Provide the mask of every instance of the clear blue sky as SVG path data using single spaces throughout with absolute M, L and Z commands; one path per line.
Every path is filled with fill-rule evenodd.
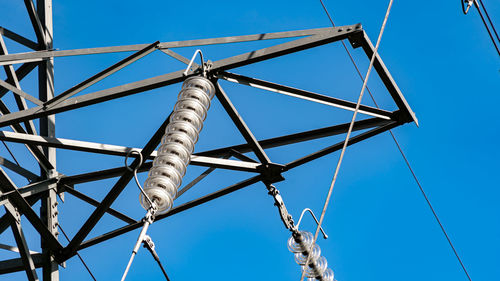
M 500 129 L 496 114 L 500 96 L 500 62 L 475 8 L 466 16 L 462 15 L 459 1 L 399 1 L 395 0 L 379 52 L 420 121 L 420 129 L 409 123 L 394 130 L 474 281 L 500 281 L 500 242 L 498 166 Z M 377 280 L 467 280 L 389 135 L 384 134 L 348 148 L 324 223 L 329 239 L 317 242 L 339 281 Z M 318 1 L 88 1 L 82 2 L 54 0 L 55 49 L 69 49 L 171 41 L 325 27 L 331 26 Z M 259 183 L 225 197 L 154 224 L 149 231 L 172 280 L 299 280 L 300 272 L 285 244 L 289 236 L 263 184 Z M 170 111 L 180 88 L 179 84 L 57 115 L 57 137 L 137 147 L 143 146 Z M 340 42 L 239 69 L 234 72 L 355 101 L 360 90 L 361 83 Z M 350 121 L 351 113 L 321 105 L 224 82 L 224 88 L 257 138 L 266 138 Z M 277 184 L 292 215 L 297 219 L 302 209 L 308 207 L 320 214 L 339 154 L 333 154 L 285 174 L 286 181 Z M 135 231 L 80 252 L 98 280 L 119 280 L 139 232 Z M 389 1 L 339 1 L 325 0 L 337 26 L 361 22 L 374 43 Z M 118 54 L 56 59 L 56 94 L 63 91 L 128 55 Z M 87 93 L 181 69 L 183 65 L 158 51 L 83 92 Z M 218 103 L 214 100 L 196 151 L 244 142 Z M 123 158 L 57 150 L 59 172 L 69 175 L 123 165 Z M 0 2 L 0 25 L 35 40 L 22 1 L 6 0 Z M 246 173 L 217 171 L 176 201 L 176 205 L 249 177 Z M 60 205 L 61 225 L 71 237 L 94 209 L 68 194 L 65 203 Z M 272 161 L 282 164 L 337 141 L 338 137 L 267 151 Z M 162 280 L 161 272 L 147 251 L 141 248 L 127 280 Z M 215 60 L 281 42 L 282 41 L 203 47 L 206 59 Z M 113 206 L 137 219 L 143 217 L 135 184 L 130 183 Z M 92 280 L 78 260 L 74 257 L 60 273 L 62 280 Z M 80 191 L 101 200 L 117 179 L 76 186 Z M 396 108 L 375 74 L 368 85 L 383 108 Z M 106 216 L 89 236 L 94 236 L 123 225 L 114 218 Z M 35 163 L 20 145 L 12 145 L 18 159 L 27 168 L 37 171 Z M 500 24 L 500 3 L 490 0 L 484 0 L 494 21 Z M 31 248 L 39 251 L 39 242 L 27 221 L 23 221 Z M 34 72 L 21 85 L 26 92 L 36 94 L 36 76 Z M 352 51 L 363 73 L 367 70 L 368 60 L 359 49 Z M 0 276 L 0 280 L 20 280 L 26 276 L 22 273 Z M 205 169 L 191 166 L 184 183 Z M 0 236 L 1 243 L 14 243 L 8 230 Z M 314 231 L 314 225 L 308 216 L 302 225 L 305 230 Z M 8 41 L 10 53 L 28 51 Z M 190 57 L 194 48 L 178 49 L 183 56 Z M 18 186 L 26 185 L 26 181 L 10 173 Z M 1 251 L 0 258 L 14 258 L 15 254 Z M 13 108 L 12 96 L 5 100 Z M 2 147 L 0 156 L 9 157 Z M 365 95 L 364 104 L 371 104 Z

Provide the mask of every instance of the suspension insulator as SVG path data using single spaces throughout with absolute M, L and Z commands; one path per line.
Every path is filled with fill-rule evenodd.
M 295 260 L 302 268 L 308 281 L 320 280 L 323 281 L 334 281 L 334 272 L 329 268 L 327 268 L 327 261 L 325 257 L 321 256 L 321 252 L 320 247 L 316 244 L 313 245 L 314 239 L 312 232 L 300 231 L 299 232 L 291 236 L 288 241 L 288 249 L 295 254 Z M 309 262 L 308 266 L 305 266 L 308 257 L 309 255 Z
M 200 133 L 209 108 L 211 100 L 215 92 L 215 87 L 209 80 L 201 76 L 194 76 L 185 80 L 183 84 L 173 111 L 163 137 L 152 167 L 144 184 L 144 189 L 149 198 L 155 203 L 158 209 L 157 213 L 164 213 L 171 209 L 184 175 Z M 140 202 L 144 209 L 149 209 L 150 205 L 146 198 L 140 193 Z

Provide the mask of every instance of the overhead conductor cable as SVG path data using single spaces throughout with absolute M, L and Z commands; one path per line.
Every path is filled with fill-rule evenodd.
M 409 161 L 404 153 L 402 148 L 396 138 L 392 130 L 388 130 L 406 164 L 414 179 L 417 185 L 432 213 L 436 221 L 440 227 L 443 234 L 447 240 L 454 254 L 462 268 L 469 281 L 473 281 L 472 280 L 466 268 L 454 246 L 451 240 L 432 205 L 414 171 Z M 350 52 L 343 41 L 341 41 L 347 53 L 361 80 L 364 81 L 364 79 L 359 69 Z M 461 0 L 464 14 L 467 14 L 469 8 L 472 4 L 472 0 Z M 323 8 L 333 27 L 335 27 L 335 24 L 332 19 L 327 9 L 322 0 L 319 0 Z M 365 86 L 368 92 L 371 99 L 377 108 L 379 107 L 375 99 L 368 86 Z M 484 6 L 481 0 L 480 1 L 484 8 L 487 16 L 490 21 L 494 31 L 498 39 L 498 35 Z M 468 1 L 470 5 L 465 7 L 464 3 Z
M 313 242 L 310 247 L 308 255 L 304 266 L 302 271 L 301 280 L 302 281 L 307 273 L 306 270 L 309 266 L 312 257 L 311 253 L 312 249 L 316 242 L 326 212 L 338 174 L 347 146 L 353 127 L 363 96 L 374 63 L 378 50 L 381 40 L 390 12 L 394 0 L 390 0 L 381 28 L 376 44 L 365 79 L 360 93 L 358 99 L 356 106 L 344 143 L 336 168 L 325 202 L 316 231 L 314 237 Z

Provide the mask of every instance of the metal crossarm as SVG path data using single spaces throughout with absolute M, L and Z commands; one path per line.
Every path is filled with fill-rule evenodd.
M 257 139 L 231 100 L 232 93 L 226 94 L 219 82 L 223 80 L 334 107 L 337 110 L 355 111 L 357 103 L 327 95 L 244 75 L 233 73 L 234 69 L 348 39 L 354 48 L 361 47 L 367 57 L 373 56 L 374 48 L 360 24 L 346 26 L 178 41 L 67 50 L 52 49 L 52 0 L 23 0 L 36 37 L 36 42 L 0 26 L 0 61 L 7 78 L 0 82 L 0 141 L 24 144 L 41 168 L 39 175 L 0 156 L 0 165 L 29 180 L 28 185 L 17 188 L 4 170 L 0 169 L 0 206 L 4 206 L 6 213 L 0 217 L 0 233 L 12 228 L 20 258 L 0 261 L 0 274 L 25 270 L 28 280 L 39 280 L 35 269 L 42 267 L 42 280 L 59 281 L 58 265 L 78 254 L 77 251 L 93 246 L 141 227 L 145 223 L 112 206 L 135 175 L 129 168 L 136 169 L 136 173 L 148 172 L 154 165 L 152 160 L 163 151 L 159 145 L 170 120 L 170 114 L 157 129 L 141 149 L 125 145 L 117 145 L 63 138 L 55 135 L 55 115 L 183 82 L 193 76 L 204 74 L 215 86 L 217 99 L 237 131 L 243 136 L 245 143 L 222 147 L 216 143 L 204 151 L 194 152 L 189 158 L 191 165 L 209 167 L 193 180 L 178 190 L 177 197 L 199 185 L 215 170 L 230 170 L 250 173 L 249 177 L 211 193 L 192 198 L 154 217 L 154 221 L 160 221 L 260 182 L 264 183 L 271 191 L 272 183 L 284 180 L 283 173 L 292 172 L 295 168 L 341 149 L 344 142 L 335 143 L 284 164 L 273 163 L 265 150 L 345 134 L 349 129 L 349 123 L 339 123 L 289 134 L 263 139 Z M 417 121 L 416 117 L 378 53 L 373 65 L 396 106 L 396 110 L 381 109 L 361 104 L 358 109 L 364 118 L 353 123 L 352 131 L 357 133 L 349 141 L 348 145 L 356 144 L 403 124 Z M 114 53 L 134 52 L 57 95 L 54 91 L 54 58 Z M 81 92 L 155 51 L 159 50 L 173 59 L 189 65 L 185 76 L 183 69 L 153 77 L 85 94 Z M 111 167 L 73 175 L 64 175 L 57 172 L 56 153 L 58 149 L 77 151 L 115 157 L 136 157 L 129 166 Z M 216 45 L 225 48 L 228 44 L 285 38 L 278 44 L 214 61 L 193 64 L 176 50 L 186 47 Z M 76 230 L 66 247 L 58 241 L 58 221 L 57 196 L 67 193 L 96 208 Z M 102 200 L 96 200 L 84 190 L 76 189 L 77 185 L 111 178 L 118 178 Z M 41 238 L 42 254 L 29 251 L 20 221 L 23 215 Z M 121 220 L 125 225 L 98 236 L 87 237 L 106 214 Z M 30 91 L 22 91 L 20 83 L 34 68 L 38 69 L 38 97 Z M 35 51 L 9 54 L 2 36 Z M 11 104 L 4 101 L 8 94 L 13 94 L 17 110 L 11 110 Z M 40 216 L 32 207 L 41 202 Z M 34 122 L 39 119 L 38 133 Z M 129 154 L 136 150 L 141 156 Z M 281 206 L 286 217 L 285 207 Z M 160 113 L 167 115 L 170 111 Z

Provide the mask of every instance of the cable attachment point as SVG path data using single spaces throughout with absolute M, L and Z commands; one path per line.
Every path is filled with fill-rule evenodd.
M 193 64 L 197 54 L 199 53 L 200 55 L 201 64 L 202 74 L 205 78 L 206 76 L 206 68 L 204 60 L 202 51 L 199 49 L 197 49 L 193 55 L 186 69 L 183 74 L 185 76 L 187 76 L 189 71 L 191 68 L 192 64 Z
M 141 193 L 146 199 L 149 204 L 150 208 L 155 209 L 154 211 L 156 212 L 157 208 L 156 204 L 151 200 L 142 187 L 139 181 L 137 176 L 137 172 L 140 167 L 143 163 L 143 158 L 142 153 L 138 150 L 133 149 L 133 150 L 128 151 L 124 160 L 126 169 L 133 172 L 136 184 L 140 190 Z M 129 166 L 128 165 L 127 161 L 129 157 L 134 154 L 135 154 L 139 156 L 139 164 L 135 167 L 133 169 Z
M 269 192 L 267 193 L 273 197 L 275 202 L 274 205 L 278 207 L 279 213 L 282 221 L 287 229 L 291 230 L 295 228 L 293 219 L 291 215 L 288 212 L 285 205 L 283 200 L 279 192 L 274 185 L 270 184 L 271 185 L 266 185 Z
M 461 0 L 462 8 L 462 10 L 465 16 L 467 14 L 470 8 L 474 3 L 475 0 Z
M 153 257 L 160 267 L 167 281 L 170 281 L 165 269 L 163 266 L 157 253 L 155 250 L 155 245 L 153 241 L 149 235 L 145 235 L 143 239 L 143 247 L 149 250 L 149 251 Z
M 317 224 L 319 225 L 319 222 L 311 209 L 307 208 L 305 208 L 302 212 L 298 222 L 295 230 L 297 230 L 297 232 L 300 225 L 302 219 L 306 211 L 308 211 L 311 215 Z M 324 239 L 328 239 L 328 235 L 327 235 L 324 230 L 320 225 L 320 229 L 323 235 Z

